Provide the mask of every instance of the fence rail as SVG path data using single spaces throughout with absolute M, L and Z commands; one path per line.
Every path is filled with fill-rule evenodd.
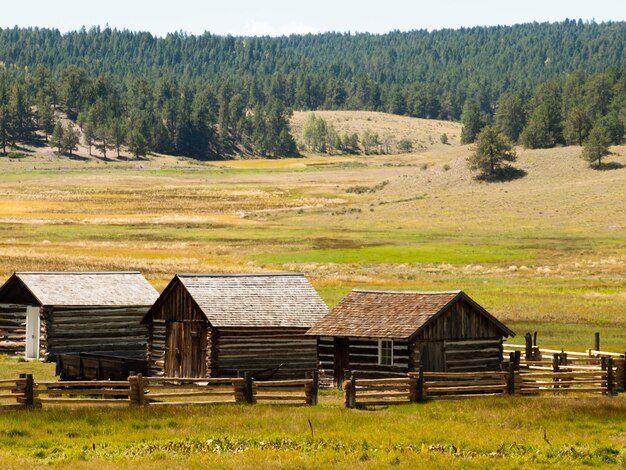
M 358 407 L 384 405 L 393 405 L 409 403 L 418 401 L 417 391 L 419 388 L 417 383 L 419 379 L 418 377 L 410 377 L 383 379 L 362 379 L 356 380 L 353 375 L 350 380 L 345 381 L 343 386 L 345 406 L 351 408 Z
M 238 378 L 227 379 L 213 378 L 192 379 L 153 377 L 144 377 L 140 375 L 129 377 L 131 396 L 131 404 L 138 406 L 197 405 L 203 405 L 245 403 L 245 380 Z
M 451 399 L 494 396 L 505 396 L 508 392 L 507 372 L 493 371 L 495 372 L 458 372 L 454 373 L 448 372 L 443 373 L 427 372 L 424 373 L 424 397 L 431 399 Z
M 626 389 L 626 353 L 617 353 L 600 350 L 600 335 L 595 333 L 595 347 L 582 351 L 570 351 L 536 347 L 536 333 L 534 338 L 529 333 L 525 336 L 527 344 L 517 344 L 503 343 L 503 356 L 511 355 L 517 357 L 517 363 L 519 368 L 531 370 L 558 370 L 564 371 L 579 370 L 603 370 L 607 368 L 603 362 L 610 358 L 613 360 L 613 386 Z M 554 367 L 555 356 L 558 358 L 558 369 Z
M 50 405 L 81 405 L 100 406 L 119 405 L 134 406 L 207 405 L 244 403 L 252 404 L 260 402 L 311 405 L 316 405 L 318 401 L 318 376 L 315 370 L 308 379 L 298 380 L 254 381 L 248 373 L 244 378 L 204 378 L 194 379 L 167 377 L 144 377 L 140 374 L 130 377 L 125 381 L 35 381 L 31 375 L 25 375 L 17 379 L 0 379 L 0 409 L 19 408 L 39 408 Z
M 98 405 L 121 405 L 130 403 L 130 387 L 128 381 L 42 381 L 40 382 L 34 382 L 33 395 L 33 406 L 39 407 L 45 404 Z
M 589 395 L 613 395 L 613 367 L 602 370 L 576 370 L 556 372 L 547 371 L 516 370 L 511 362 L 509 371 L 477 372 L 414 372 L 403 378 L 385 379 L 358 379 L 353 376 L 343 383 L 345 407 L 354 408 L 373 406 L 383 406 L 446 399 L 465 399 L 515 395 L 526 396 L 533 396 L 545 394 L 560 395 L 570 394 Z
M 32 388 L 32 375 L 29 379 L 25 374 L 16 379 L 4 379 L 0 380 L 0 409 L 21 409 L 26 408 L 27 387 Z
M 312 379 L 295 380 L 265 381 L 252 382 L 252 403 L 265 402 L 282 402 L 300 404 L 313 405 L 317 404 L 318 384 L 317 373 Z
M 604 395 L 612 393 L 609 384 L 609 370 L 601 371 L 594 371 L 546 372 L 541 373 L 533 372 L 527 372 L 518 374 L 518 383 L 515 388 L 521 395 L 536 395 L 542 393 L 558 394 L 581 393 L 595 393 Z

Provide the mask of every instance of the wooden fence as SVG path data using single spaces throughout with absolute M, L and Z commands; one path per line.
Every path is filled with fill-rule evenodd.
M 343 384 L 345 406 L 351 408 L 369 406 L 380 406 L 410 403 L 436 399 L 451 399 L 494 396 L 503 396 L 509 393 L 508 372 L 425 372 L 421 371 L 414 373 L 409 373 L 405 378 L 381 379 L 357 379 L 353 376 Z
M 606 361 L 611 357 L 613 364 L 613 371 L 614 387 L 626 389 L 626 352 L 622 354 L 600 350 L 600 333 L 595 333 L 594 347 L 584 351 L 571 351 L 540 348 L 536 345 L 537 341 L 536 332 L 534 337 L 527 332 L 526 337 L 526 344 L 503 344 L 503 356 L 511 355 L 517 357 L 518 368 L 531 370 L 558 371 L 586 370 L 590 371 L 607 369 Z
M 39 382 L 34 382 L 33 395 L 33 403 L 34 407 L 40 407 L 46 404 L 87 405 L 128 405 L 130 402 L 130 387 L 128 381 L 43 381 Z
M 554 352 L 554 350 L 543 350 L 542 354 L 539 358 L 529 360 L 522 357 L 519 351 L 509 351 L 509 363 L 514 364 L 514 368 L 521 371 L 532 372 L 595 372 L 607 371 L 610 378 L 610 387 L 613 389 L 619 388 L 626 389 L 626 360 L 618 355 L 613 355 L 597 357 L 588 357 L 572 356 L 571 352 Z
M 310 378 L 301 380 L 255 381 L 248 374 L 243 378 L 205 378 L 195 379 L 133 376 L 124 381 L 35 381 L 31 375 L 24 375 L 18 379 L 0 380 L 0 409 L 17 408 L 25 409 L 39 408 L 50 405 L 80 405 L 103 406 L 115 405 L 136 406 L 205 405 L 246 403 L 251 404 L 262 402 L 266 403 L 316 405 L 318 401 L 318 376 L 315 371 Z
M 235 403 L 245 403 L 245 380 L 241 378 L 223 379 L 219 378 L 183 379 L 179 378 L 145 377 L 140 375 L 129 377 L 131 404 L 138 406 L 197 405 L 207 405 Z
M 509 393 L 507 377 L 508 372 L 493 371 L 495 372 L 424 372 L 424 390 L 423 394 L 426 399 L 452 399 L 493 396 L 503 396 Z
M 382 406 L 421 402 L 430 400 L 478 398 L 515 395 L 526 396 L 546 394 L 559 395 L 569 394 L 600 395 L 614 395 L 613 369 L 610 367 L 604 370 L 577 370 L 554 372 L 515 370 L 512 363 L 508 372 L 423 372 L 409 373 L 407 377 L 390 379 L 356 379 L 354 375 L 343 383 L 345 407 L 354 408 L 373 406 Z
M 313 379 L 294 380 L 264 381 L 252 382 L 252 403 L 265 402 L 279 402 L 291 404 L 296 404 L 317 405 L 318 388 L 317 375 L 316 373 Z
M 17 379 L 6 379 L 0 380 L 0 409 L 22 409 L 33 405 L 32 400 L 32 395 L 33 381 L 32 376 L 27 376 L 23 374 Z M 27 395 L 31 398 L 31 402 L 27 404 L 26 399 Z M 28 387 L 31 392 L 26 392 Z
M 515 392 L 524 395 L 537 395 L 546 393 L 556 395 L 569 394 L 576 393 L 608 395 L 612 394 L 612 387 L 610 387 L 609 370 L 598 371 L 543 372 L 527 372 L 519 373 L 516 378 L 515 388 Z
M 410 377 L 383 379 L 356 379 L 353 374 L 350 379 L 345 381 L 343 385 L 345 406 L 351 408 L 367 406 L 392 405 L 402 404 L 421 401 L 421 397 L 417 397 L 417 393 L 420 388 L 418 384 L 419 377 Z

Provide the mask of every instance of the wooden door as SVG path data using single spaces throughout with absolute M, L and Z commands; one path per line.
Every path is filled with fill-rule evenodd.
M 167 377 L 180 377 L 181 373 L 181 369 L 182 353 L 181 349 L 182 343 L 182 322 L 168 322 L 166 325 L 166 346 L 164 370 L 164 375 Z
M 40 351 L 40 332 L 41 328 L 40 321 L 40 311 L 39 307 L 28 306 L 26 312 L 26 346 L 25 357 L 29 359 L 39 359 Z
M 204 377 L 206 373 L 207 328 L 202 322 L 168 322 L 166 325 L 166 343 L 165 366 L 165 375 L 169 377 L 184 377 L 189 378 Z
M 444 356 L 444 352 L 443 341 L 424 341 L 419 343 L 420 360 L 424 371 L 435 372 L 445 372 L 446 368 Z
M 350 368 L 349 359 L 349 343 L 348 338 L 336 337 L 334 339 L 334 380 L 336 386 L 341 387 L 344 380 L 348 377 L 345 377 L 345 371 Z

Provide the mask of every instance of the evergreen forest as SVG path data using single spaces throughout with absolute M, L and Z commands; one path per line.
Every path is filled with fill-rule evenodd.
M 0 29 L 0 150 L 45 139 L 60 151 L 72 153 L 79 134 L 88 147 L 105 155 L 125 146 L 137 157 L 153 152 L 212 159 L 251 155 L 275 157 L 297 154 L 298 150 L 288 125 L 291 110 L 371 110 L 415 117 L 463 121 L 463 142 L 472 143 L 482 128 L 492 124 L 512 141 L 531 148 L 584 144 L 590 136 L 615 144 L 623 141 L 626 116 L 626 22 L 597 23 L 568 20 L 556 23 L 534 23 L 511 26 L 463 28 L 456 30 L 393 32 L 384 35 L 341 33 L 279 37 L 240 37 L 175 33 L 162 38 L 146 33 L 93 28 L 62 34 L 57 30 L 33 28 Z M 66 124 L 57 123 L 59 115 L 66 116 Z M 342 148 L 359 151 L 353 144 Z

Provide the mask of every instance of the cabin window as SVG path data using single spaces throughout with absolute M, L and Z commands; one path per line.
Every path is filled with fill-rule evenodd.
M 389 365 L 389 366 L 393 365 L 393 340 L 379 340 L 378 357 L 378 361 L 379 365 Z

